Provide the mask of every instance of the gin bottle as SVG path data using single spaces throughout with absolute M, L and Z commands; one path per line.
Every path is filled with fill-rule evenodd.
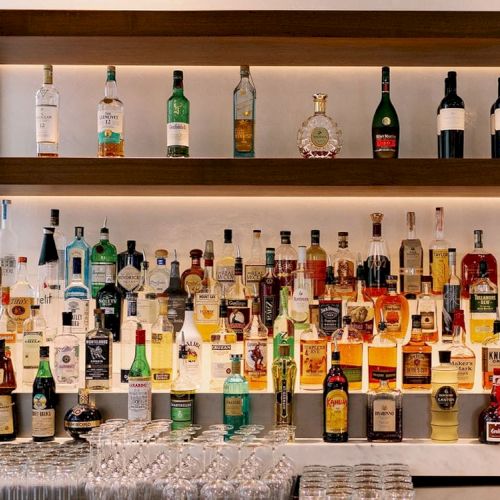
M 134 292 L 130 292 L 126 294 L 127 312 L 127 317 L 121 328 L 120 349 L 120 353 L 121 357 L 120 362 L 120 381 L 123 385 L 128 383 L 128 372 L 134 358 L 134 350 L 136 334 L 137 330 L 142 328 L 137 316 L 137 294 Z
M 91 277 L 92 287 L 91 285 L 92 298 L 96 298 L 98 293 L 109 281 L 107 282 L 108 276 L 112 276 L 113 282 L 116 280 L 116 271 L 117 253 L 116 248 L 109 240 L 109 230 L 106 226 L 107 218 L 106 218 L 103 226 L 100 231 L 100 240 L 92 249 L 90 258 L 91 272 Z
M 136 240 L 127 240 L 127 250 L 117 255 L 117 284 L 123 294 L 136 290 L 140 284 L 141 274 L 141 264 L 144 258 L 142 254 L 136 250 Z
M 96 307 L 104 311 L 105 318 L 104 322 L 105 328 L 109 329 L 112 333 L 114 342 L 119 342 L 121 337 L 122 305 L 122 294 L 115 284 L 116 275 L 112 266 L 107 266 L 105 272 L 105 285 L 98 291 L 96 298 Z
M 53 84 L 53 69 L 52 65 L 44 65 L 44 79 L 42 87 L 38 90 L 35 97 L 36 105 L 36 131 L 37 153 L 38 157 L 58 157 L 59 133 L 59 93 Z
M 128 377 L 128 421 L 134 421 L 138 420 L 147 422 L 151 421 L 152 411 L 152 397 L 151 370 L 146 355 L 145 339 L 146 333 L 143 329 L 136 330 L 136 337 L 135 354 L 133 362 L 129 370 Z
M 173 74 L 173 89 L 172 94 L 167 103 L 167 157 L 189 157 L 189 124 L 190 104 L 188 99 L 184 96 L 183 81 L 183 71 L 175 70 Z
M 415 212 L 407 212 L 407 238 L 402 241 L 399 254 L 400 258 L 400 291 L 408 298 L 415 298 L 421 291 L 421 279 L 423 272 L 423 250 L 421 242 L 416 236 L 415 225 Z
M 64 305 L 66 312 L 71 312 L 73 321 L 73 333 L 78 333 L 85 334 L 89 328 L 89 313 L 90 291 L 85 285 L 82 280 L 81 267 L 81 261 L 80 257 L 75 257 L 72 262 L 72 280 L 64 292 Z
M 78 225 L 75 229 L 75 239 L 66 247 L 66 268 L 65 279 L 66 287 L 69 285 L 73 278 L 73 259 L 78 256 L 81 260 L 81 273 L 84 284 L 90 289 L 91 285 L 90 274 L 90 248 L 84 238 L 84 228 Z
M 249 384 L 245 377 L 241 376 L 241 355 L 237 354 L 231 354 L 231 373 L 224 382 L 223 389 L 223 423 L 232 427 L 228 434 L 227 439 L 233 434 L 240 429 L 241 426 L 249 424 L 250 408 Z
M 2 285 L 12 287 L 16 280 L 16 273 L 18 242 L 17 233 L 12 229 L 11 220 L 8 216 L 8 208 L 12 201 L 4 199 L 2 202 L 2 213 L 0 231 L 0 262 L 2 273 Z
M 234 128 L 233 141 L 234 157 L 254 157 L 255 153 L 255 108 L 256 92 L 253 80 L 250 74 L 250 67 L 243 64 L 240 68 L 240 81 L 233 93 L 233 118 Z
M 104 315 L 103 311 L 99 309 L 94 309 L 95 324 L 95 328 L 86 334 L 85 343 L 85 387 L 90 390 L 108 390 L 112 388 L 112 333 L 108 329 L 104 328 Z
M 72 312 L 62 312 L 62 332 L 57 334 L 54 340 L 54 369 L 55 379 L 58 386 L 62 385 L 67 387 L 76 388 L 79 380 L 79 340 L 77 336 L 72 333 Z

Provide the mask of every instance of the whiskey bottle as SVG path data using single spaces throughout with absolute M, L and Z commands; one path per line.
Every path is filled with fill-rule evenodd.
M 421 319 L 420 315 L 412 315 L 412 327 L 410 340 L 402 348 L 403 369 L 402 384 L 403 389 L 431 389 L 432 348 L 424 343 L 422 336 Z
M 444 207 L 437 207 L 435 213 L 435 238 L 431 243 L 429 249 L 429 260 L 430 274 L 432 278 L 432 293 L 440 296 L 443 292 L 443 288 L 448 279 L 449 275 L 448 249 L 450 245 L 444 238 Z
M 233 121 L 234 125 L 233 140 L 233 149 L 235 157 L 254 157 L 255 153 L 255 110 L 256 90 L 250 72 L 250 67 L 243 64 L 240 68 L 240 81 L 233 93 Z
M 442 322 L 442 342 L 449 342 L 452 340 L 453 332 L 453 316 L 456 310 L 460 309 L 460 280 L 456 273 L 456 249 L 450 248 L 448 251 L 448 258 L 450 273 L 446 283 L 443 285 L 443 299 Z
M 498 97 L 492 105 L 490 109 L 490 124 L 491 146 L 491 158 L 500 158 L 500 111 L 496 111 L 500 109 L 500 78 L 498 78 Z
M 91 287 L 90 258 L 90 248 L 84 238 L 84 227 L 78 225 L 75 229 L 75 238 L 66 248 L 65 286 L 68 287 L 73 278 L 73 259 L 78 256 L 81 260 L 81 269 L 82 279 L 85 285 L 90 289 Z
M 153 389 L 169 389 L 172 381 L 173 361 L 173 343 L 174 329 L 172 324 L 168 319 L 168 299 L 166 294 L 158 296 L 159 308 L 159 315 L 156 321 L 152 326 L 151 343 L 151 362 L 152 384 Z
M 174 326 L 174 330 L 177 334 L 182 327 L 185 317 L 185 312 L 187 293 L 185 289 L 181 285 L 181 281 L 179 263 L 177 259 L 177 251 L 174 249 L 174 259 L 171 263 L 170 278 L 169 285 L 166 291 L 168 298 L 168 317 Z
M 30 315 L 30 308 L 34 303 L 34 291 L 28 280 L 27 273 L 27 258 L 20 256 L 18 260 L 17 278 L 15 284 L 11 287 L 10 294 L 10 300 L 8 310 L 9 315 L 16 323 L 16 329 L 18 334 L 23 333 L 23 323 Z
M 368 347 L 368 364 L 369 388 L 374 389 L 378 386 L 381 374 L 384 374 L 385 379 L 391 388 L 395 388 L 397 376 L 397 345 L 392 336 L 387 333 L 385 324 L 382 321 L 378 326 L 378 334 L 375 335 L 372 342 Z
M 311 273 L 313 282 L 313 296 L 315 300 L 324 294 L 327 257 L 325 250 L 320 245 L 320 231 L 316 229 L 317 230 L 311 230 L 311 245 L 307 248 L 306 255 L 306 268 L 309 273 Z
M 356 266 L 354 254 L 349 250 L 348 243 L 348 232 L 338 232 L 338 248 L 333 257 L 333 271 L 336 279 L 335 290 L 341 295 L 343 299 L 347 300 L 351 298 L 355 290 L 356 274 Z
M 72 333 L 72 312 L 62 312 L 62 332 L 57 334 L 54 339 L 54 373 L 57 386 L 65 386 L 69 388 L 76 388 L 79 380 L 79 338 Z
M 112 355 L 113 351 L 112 340 L 112 333 L 104 327 L 104 312 L 100 309 L 94 309 L 95 324 L 95 328 L 87 333 L 85 339 L 85 387 L 90 390 L 108 390 L 112 388 Z
M 282 287 L 280 293 L 280 306 L 279 313 L 274 322 L 273 329 L 273 359 L 275 359 L 279 354 L 280 345 L 285 343 L 289 345 L 289 352 L 292 357 L 294 357 L 294 323 L 288 312 L 288 304 L 289 294 L 288 287 Z
M 495 369 L 500 369 L 500 320 L 496 319 L 493 324 L 493 331 L 492 335 L 484 340 L 482 347 L 482 371 L 483 389 L 491 389 L 492 385 L 493 373 Z
M 333 274 L 333 266 L 327 266 L 324 293 L 319 297 L 318 304 L 318 317 L 317 322 L 320 328 L 327 336 L 331 336 L 336 331 L 342 327 L 342 306 L 343 302 L 342 297 L 336 286 Z M 350 297 L 352 300 L 352 291 Z M 312 318 L 310 322 L 314 322 Z
M 231 426 L 227 439 L 244 425 L 248 425 L 250 418 L 250 406 L 249 385 L 247 379 L 241 375 L 241 354 L 231 354 L 231 374 L 225 379 L 223 387 L 223 424 Z
M 183 72 L 178 70 L 173 71 L 173 89 L 172 94 L 167 103 L 167 157 L 189 157 L 189 125 L 190 103 L 188 99 L 184 96 L 183 81 Z
M 46 324 L 45 320 L 41 314 L 39 305 L 31 305 L 31 316 L 24 321 L 23 326 L 23 385 L 32 385 L 38 369 L 40 360 L 39 356 L 40 348 L 46 340 Z
M 327 347 L 328 341 L 326 335 L 313 324 L 308 324 L 300 333 L 300 388 L 304 390 L 314 390 L 321 389 L 327 370 Z
M 335 350 L 335 341 L 340 355 L 341 363 L 340 365 L 349 384 L 350 390 L 361 390 L 362 386 L 363 349 L 363 338 L 360 332 L 356 329 L 352 327 L 350 316 L 343 316 L 343 329 L 339 329 L 332 337 L 332 351 Z
M 458 368 L 458 389 L 472 389 L 474 385 L 476 360 L 474 352 L 465 344 L 465 334 L 464 311 L 459 309 L 454 312 L 453 319 L 453 325 L 452 329 L 453 333 L 452 342 L 450 347 L 451 357 L 451 363 Z
M 2 271 L 2 285 L 12 287 L 16 281 L 16 270 L 18 250 L 18 240 L 17 233 L 12 229 L 11 218 L 8 217 L 8 207 L 12 204 L 11 200 L 2 199 L 2 209 L 0 231 L 0 263 Z
M 6 344 L 5 339 L 0 339 L 0 441 L 10 441 L 15 439 L 17 434 L 17 425 L 16 414 L 14 410 L 15 404 L 12 394 L 16 389 L 17 385 L 11 357 L 6 354 Z
M 218 259 L 216 263 L 216 279 L 220 284 L 222 293 L 226 293 L 229 288 L 233 285 L 234 281 L 235 251 L 232 239 L 232 229 L 224 229 L 224 244 L 221 258 Z
M 423 250 L 421 242 L 416 236 L 415 225 L 415 212 L 407 212 L 407 238 L 402 241 L 400 249 L 400 291 L 408 298 L 415 298 L 421 291 L 421 279 L 423 272 Z
M 181 276 L 181 287 L 193 296 L 201 290 L 202 282 L 204 276 L 204 272 L 201 266 L 201 258 L 203 254 L 203 251 L 199 249 L 194 249 L 190 251 L 191 265 L 189 269 L 184 270 Z
M 274 274 L 275 258 L 275 248 L 266 248 L 266 272 L 259 284 L 259 292 L 261 308 L 261 317 L 264 324 L 267 329 L 270 336 L 273 336 L 273 332 L 274 322 L 278 314 L 280 297 L 280 279 Z
M 373 338 L 374 324 L 374 303 L 372 299 L 367 293 L 365 285 L 365 274 L 363 265 L 359 265 L 357 268 L 356 295 L 346 302 L 346 313 L 351 317 L 351 326 L 361 334 L 365 342 L 371 342 Z
M 227 291 L 226 298 L 227 296 L 228 320 L 230 328 L 236 333 L 238 342 L 243 340 L 243 330 L 250 318 L 249 300 L 250 294 L 243 282 L 243 266 L 242 259 L 239 254 L 239 248 L 237 248 L 237 257 L 235 258 L 234 277 L 234 283 Z
M 275 266 L 274 270 L 275 274 L 280 280 L 280 285 L 290 287 L 293 291 L 293 278 L 292 274 L 296 269 L 298 256 L 296 251 L 291 244 L 291 231 L 280 231 L 281 245 L 276 249 L 275 256 Z
M 72 312 L 72 327 L 73 333 L 85 334 L 89 328 L 89 312 L 90 292 L 88 288 L 82 280 L 82 262 L 80 257 L 74 257 L 72 261 L 72 279 L 70 283 L 66 288 L 64 292 L 64 307 L 66 312 Z
M 44 65 L 44 78 L 42 87 L 36 93 L 35 99 L 36 103 L 36 131 L 37 153 L 37 157 L 58 157 L 59 133 L 59 93 L 53 83 L 53 69 L 52 65 Z
M 371 213 L 372 225 L 372 237 L 369 241 L 369 246 L 366 259 L 364 263 L 367 292 L 373 299 L 385 293 L 387 286 L 386 279 L 390 272 L 390 261 L 388 252 L 385 241 L 382 237 L 382 226 L 383 214 L 379 213 Z
M 142 329 L 137 329 L 136 334 L 135 356 L 128 373 L 128 421 L 142 421 L 147 422 L 151 421 L 152 413 L 152 399 L 151 370 L 146 355 L 145 337 L 147 333 Z
M 116 281 L 116 270 L 117 254 L 116 247 L 109 240 L 109 230 L 107 227 L 107 217 L 100 231 L 100 241 L 92 248 L 90 257 L 91 275 L 91 286 L 92 298 L 96 298 L 99 291 L 108 283 Z
M 85 439 L 84 436 L 102 424 L 102 416 L 100 411 L 96 408 L 94 403 L 91 399 L 90 390 L 81 387 L 78 391 L 78 403 L 66 412 L 64 419 L 64 428 L 67 434 L 71 436 L 75 440 L 80 440 Z
M 253 238 L 250 259 L 246 262 L 244 270 L 245 276 L 245 284 L 251 296 L 254 297 L 259 296 L 259 285 L 262 278 L 266 274 L 266 269 L 264 257 L 265 257 L 262 247 L 261 236 L 261 230 L 253 230 Z
M 432 281 L 431 276 L 422 276 L 422 292 L 418 295 L 417 302 L 417 313 L 421 316 L 422 336 L 424 343 L 435 343 L 439 340 L 437 320 L 437 306 L 436 301 L 431 291 Z
M 136 250 L 136 240 L 127 240 L 127 250 L 118 254 L 117 257 L 117 283 L 120 290 L 124 295 L 128 292 L 134 291 L 140 286 L 141 272 L 141 265 L 144 258 L 143 254 Z
M 500 444 L 500 414 L 499 410 L 500 396 L 500 369 L 495 367 L 493 377 L 493 383 L 489 406 L 483 409 L 479 416 L 479 442 L 486 444 Z
M 275 400 L 274 403 L 274 423 L 276 426 L 283 425 L 293 425 L 294 419 L 294 409 L 295 403 L 294 399 L 296 374 L 297 370 L 296 364 L 290 353 L 290 346 L 287 344 L 280 344 L 279 349 L 278 356 L 274 359 L 272 367 L 273 383 Z

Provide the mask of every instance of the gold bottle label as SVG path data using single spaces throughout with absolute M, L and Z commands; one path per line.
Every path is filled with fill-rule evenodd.
M 12 397 L 9 395 L 0 395 L 0 435 L 12 434 L 14 432 L 13 411 Z M 0 370 L 0 380 L 3 380 L 3 370 Z
M 348 397 L 346 392 L 340 389 L 334 389 L 336 390 L 329 391 L 325 399 L 325 423 L 326 426 L 325 431 L 327 433 L 342 433 L 347 432 L 348 426 Z
M 236 396 L 225 396 L 224 399 L 225 416 L 243 416 L 243 398 Z
M 447 283 L 449 275 L 448 249 L 431 249 L 431 264 L 432 286 L 432 291 L 436 293 L 442 293 L 444 285 Z
M 30 308 L 34 301 L 33 297 L 11 297 L 10 302 L 8 308 L 8 313 L 10 317 L 16 321 L 17 333 L 22 333 L 23 329 L 23 324 L 24 320 L 30 316 Z
M 383 399 L 378 399 L 373 402 L 373 432 L 396 432 L 396 401 L 385 398 Z
M 302 375 L 310 377 L 323 377 L 326 371 L 327 347 L 327 343 L 325 342 L 318 343 L 303 341 L 301 343 L 301 354 Z

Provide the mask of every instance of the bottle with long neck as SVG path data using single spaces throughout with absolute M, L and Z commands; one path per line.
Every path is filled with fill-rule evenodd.
M 156 320 L 158 313 L 158 305 L 156 293 L 153 288 L 149 285 L 148 274 L 149 264 L 147 260 L 143 260 L 141 264 L 141 275 L 139 287 L 136 289 L 137 297 L 137 314 L 139 322 L 145 326 L 147 325 L 151 326 Z
M 136 250 L 136 240 L 127 240 L 127 250 L 118 254 L 117 257 L 117 284 L 123 294 L 136 290 L 140 286 L 141 270 L 141 265 L 144 258 L 143 254 Z
M 382 236 L 382 226 L 383 214 L 379 213 L 371 213 L 372 225 L 372 237 L 369 241 L 369 246 L 366 259 L 364 264 L 365 268 L 365 276 L 367 289 L 367 293 L 372 297 L 377 297 L 385 293 L 387 288 L 386 279 L 391 272 L 389 255 L 385 241 Z
M 456 71 L 448 71 L 446 95 L 438 107 L 438 134 L 439 147 L 438 145 L 439 158 L 463 158 L 464 154 L 464 141 L 465 115 L 464 102 L 457 94 Z
M 306 246 L 299 246 L 297 266 L 296 270 L 292 272 L 293 284 L 293 290 L 291 298 L 291 308 L 290 315 L 295 322 L 296 326 L 305 324 L 310 321 L 310 305 L 313 300 L 313 274 L 306 269 Z
M 64 292 L 64 303 L 65 311 L 72 312 L 73 322 L 73 332 L 85 334 L 89 328 L 89 313 L 90 291 L 85 285 L 82 280 L 82 265 L 80 257 L 76 257 L 73 259 L 72 280 Z
M 245 276 L 245 284 L 251 296 L 255 297 L 259 295 L 259 287 L 260 281 L 266 272 L 266 268 L 264 258 L 264 253 L 262 248 L 261 235 L 261 230 L 253 230 L 253 238 L 250 259 L 246 262 L 244 270 Z
M 422 334 L 424 342 L 429 343 L 435 343 L 439 340 L 437 320 L 437 307 L 436 300 L 431 291 L 431 276 L 422 276 L 422 292 L 418 295 L 417 306 L 417 312 L 421 317 Z
M 168 256 L 168 250 L 164 249 L 159 249 L 155 251 L 155 256 L 157 265 L 151 271 L 148 276 L 149 284 L 153 289 L 157 293 L 164 293 L 168 287 L 170 278 L 170 272 L 167 268 L 166 264 L 166 260 Z
M 72 312 L 62 312 L 62 332 L 57 334 L 54 340 L 54 372 L 57 385 L 62 385 L 67 387 L 76 388 L 78 384 L 79 376 L 79 340 L 77 336 L 72 333 Z
M 400 249 L 400 291 L 408 298 L 415 298 L 421 291 L 421 279 L 423 272 L 423 250 L 421 242 L 416 236 L 415 223 L 416 219 L 415 212 L 407 212 L 407 238 L 402 241 Z
M 66 263 L 65 254 L 67 245 L 67 241 L 64 233 L 60 228 L 60 213 L 59 209 L 51 209 L 50 214 L 50 222 L 49 226 L 54 229 L 54 239 L 58 255 L 58 259 L 59 267 L 58 275 L 60 282 L 60 289 L 63 290 L 65 281 L 65 267 Z
M 262 321 L 268 330 L 268 335 L 273 336 L 273 332 L 274 322 L 278 314 L 280 297 L 280 279 L 274 274 L 275 254 L 275 248 L 266 248 L 266 272 L 260 282 L 259 287 L 260 307 Z
M 1 203 L 2 207 L 0 233 L 0 262 L 2 273 L 2 285 L 12 287 L 16 280 L 16 270 L 18 251 L 18 242 L 17 233 L 12 229 L 11 220 L 8 216 L 8 209 L 12 202 L 9 200 L 3 199 Z
M 492 389 L 494 370 L 500 370 L 500 320 L 496 319 L 493 324 L 493 330 L 492 335 L 485 339 L 482 345 L 482 369 L 483 389 Z
M 185 309 L 184 320 L 180 332 L 177 332 L 176 338 L 179 350 L 183 344 L 187 351 L 187 356 L 185 364 L 185 368 L 188 374 L 197 387 L 201 386 L 202 376 L 202 346 L 203 340 L 194 322 L 194 310 L 192 298 L 189 295 L 185 303 Z M 182 337 L 182 344 L 178 343 Z M 226 319 L 227 321 L 227 312 Z
M 19 334 L 23 333 L 23 324 L 30 314 L 30 308 L 34 303 L 34 299 L 35 293 L 28 280 L 27 271 L 27 257 L 19 256 L 18 261 L 17 279 L 10 291 L 10 301 L 8 309 L 9 316 L 16 322 L 17 333 Z
M 53 83 L 53 69 L 52 65 L 44 65 L 44 78 L 42 87 L 36 93 L 35 99 L 36 103 L 36 131 L 37 153 L 37 157 L 58 157 L 59 133 L 59 93 Z
M 500 435 L 499 431 L 500 425 L 500 414 L 499 410 L 500 400 L 500 369 L 496 368 L 495 367 L 493 377 L 493 386 L 491 392 L 489 405 L 482 411 L 479 417 L 479 442 L 486 444 L 498 444 L 500 441 Z
M 403 389 L 431 389 L 431 369 L 432 347 L 427 345 L 423 340 L 420 315 L 412 315 L 412 328 L 410 341 L 402 347 L 403 371 Z
M 147 333 L 142 329 L 136 330 L 136 342 L 134 359 L 128 374 L 128 421 L 138 420 L 147 422 L 151 420 L 152 412 L 152 399 L 151 370 L 146 355 L 145 337 Z
M 216 278 L 220 285 L 223 293 L 225 294 L 229 288 L 233 285 L 234 281 L 235 251 L 232 239 L 232 229 L 224 229 L 224 243 L 221 258 L 216 261 Z
M 105 315 L 105 327 L 113 333 L 113 342 L 119 342 L 121 338 L 122 308 L 122 302 L 123 296 L 115 283 L 116 275 L 111 266 L 106 266 L 105 285 L 98 291 L 96 298 L 96 307 L 103 310 Z
M 204 252 L 200 249 L 192 249 L 190 252 L 191 264 L 190 268 L 184 270 L 181 276 L 181 284 L 182 288 L 192 295 L 200 291 L 202 281 L 204 276 L 204 272 L 201 266 L 201 258 Z
M 31 305 L 31 316 L 24 321 L 23 326 L 23 384 L 30 386 L 33 382 L 39 363 L 39 348 L 46 340 L 46 331 L 47 329 L 45 320 L 41 314 L 39 305 Z
M 342 326 L 342 310 L 343 302 L 342 295 L 337 291 L 334 275 L 333 267 L 330 261 L 330 257 L 328 257 L 328 264 L 326 271 L 326 275 L 324 292 L 318 301 L 318 324 L 320 329 L 328 336 L 330 336 Z M 352 300 L 352 291 L 349 297 Z
M 280 292 L 280 305 L 279 314 L 274 321 L 273 330 L 273 359 L 279 356 L 279 349 L 281 344 L 289 344 L 289 352 L 292 357 L 294 356 L 294 322 L 288 312 L 289 289 L 285 285 Z
M 100 240 L 92 249 L 90 258 L 91 264 L 91 280 L 92 284 L 91 288 L 92 296 L 95 299 L 98 293 L 109 281 L 107 281 L 109 274 L 113 279 L 113 283 L 116 279 L 116 274 L 117 252 L 116 247 L 109 240 L 109 230 L 107 227 L 107 217 L 100 231 Z
M 73 279 L 73 259 L 77 257 L 81 258 L 81 270 L 84 284 L 90 289 L 91 285 L 90 274 L 90 248 L 84 238 L 84 227 L 78 225 L 75 229 L 75 239 L 66 247 L 66 265 L 65 282 L 67 287 Z
M 500 158 L 500 78 L 498 78 L 498 97 L 492 105 L 490 111 L 490 124 L 491 146 L 491 158 Z
M 249 303 L 250 293 L 243 282 L 243 265 L 238 246 L 237 251 L 237 256 L 235 259 L 235 269 L 234 283 L 227 291 L 226 298 L 227 296 L 228 315 L 230 327 L 237 335 L 237 341 L 243 341 L 243 330 L 250 318 L 250 312 Z
M 437 207 L 435 214 L 435 238 L 431 243 L 429 249 L 429 258 L 430 274 L 432 278 L 432 293 L 440 296 L 443 292 L 443 288 L 448 279 L 449 275 L 448 249 L 450 245 L 444 238 L 444 207 Z
M 254 157 L 255 153 L 255 110 L 256 90 L 250 73 L 250 69 L 248 65 L 242 65 L 240 68 L 240 81 L 233 93 L 233 121 L 234 125 L 233 142 L 234 157 Z
M 458 389 L 472 389 L 474 385 L 475 375 L 475 369 L 476 361 L 474 351 L 467 346 L 465 342 L 465 331 L 464 310 L 458 309 L 454 312 L 453 319 L 453 339 L 450 347 L 451 357 L 451 363 L 458 368 Z
M 1 287 L 1 299 L 0 322 L 0 338 L 6 341 L 6 354 L 14 358 L 15 358 L 14 351 L 16 347 L 17 335 L 17 329 L 16 322 L 9 316 L 8 311 L 10 300 L 10 287 Z
M 128 372 L 134 358 L 134 349 L 137 330 L 142 328 L 142 326 L 138 319 L 137 312 L 137 294 L 134 292 L 130 292 L 126 294 L 127 316 L 121 327 L 120 350 L 120 380 L 121 384 L 128 384 Z
M 293 278 L 292 274 L 296 269 L 298 256 L 296 251 L 291 244 L 291 231 L 280 231 L 281 245 L 276 249 L 275 256 L 275 274 L 280 280 L 280 286 L 287 286 L 293 289 Z
M 168 288 L 167 288 L 166 292 L 168 296 L 168 317 L 174 326 L 174 330 L 177 334 L 182 327 L 184 320 L 185 308 L 185 304 L 187 296 L 187 292 L 181 287 L 181 281 L 179 263 L 177 259 L 177 253 L 174 249 L 174 259 L 171 263 L 170 279 Z
M 313 290 L 314 298 L 316 299 L 323 295 L 324 291 L 327 255 L 324 249 L 320 246 L 320 230 L 314 229 L 316 230 L 311 230 L 311 245 L 307 248 L 306 255 L 306 268 L 311 274 L 313 282 Z
M 183 79 L 183 71 L 175 70 L 173 73 L 173 89 L 172 94 L 167 103 L 167 157 L 189 157 L 189 133 L 190 111 L 190 101 L 184 96 Z
M 341 335 L 340 338 L 335 334 L 332 338 L 332 353 L 335 349 L 335 342 L 340 353 L 341 367 L 347 379 L 350 390 L 361 390 L 362 386 L 363 349 L 363 338 L 360 332 L 356 329 L 352 327 L 350 316 L 344 316 L 343 321 L 344 325 L 342 330 L 336 330 Z
M 273 384 L 275 397 L 274 408 L 274 421 L 275 425 L 293 425 L 294 419 L 294 410 L 295 402 L 294 398 L 297 367 L 290 350 L 290 344 L 280 344 L 278 353 L 274 360 L 272 367 Z
M 152 326 L 151 349 L 151 363 L 152 383 L 153 389 L 169 389 L 172 381 L 173 347 L 173 339 L 174 331 L 172 323 L 168 319 L 168 299 L 166 294 L 158 296 L 159 308 L 159 314 L 157 320 Z
M 456 274 L 456 249 L 450 248 L 448 251 L 448 259 L 450 274 L 447 281 L 443 287 L 443 299 L 442 322 L 442 342 L 449 342 L 452 340 L 453 332 L 453 315 L 460 307 L 460 280 Z
M 17 387 L 17 385 L 11 357 L 6 354 L 6 347 L 5 339 L 0 339 L 0 441 L 10 441 L 15 439 L 17 434 L 17 427 L 16 423 L 12 393 Z

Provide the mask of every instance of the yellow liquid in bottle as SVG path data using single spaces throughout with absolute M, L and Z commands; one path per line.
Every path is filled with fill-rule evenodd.
M 151 349 L 151 363 L 152 387 L 156 389 L 168 389 L 171 387 L 172 377 L 173 342 L 173 336 L 172 332 L 152 332 Z

